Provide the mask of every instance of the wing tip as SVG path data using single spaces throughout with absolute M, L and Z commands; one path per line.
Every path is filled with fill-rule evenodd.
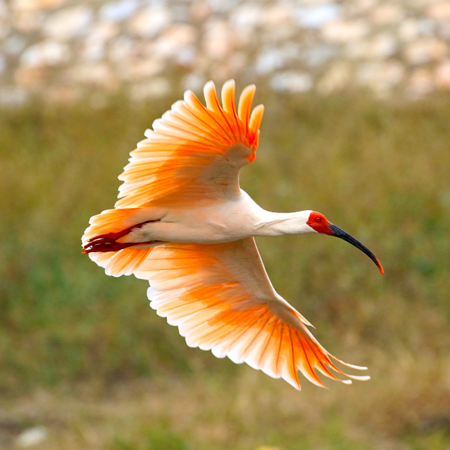
M 203 89 L 205 97 L 206 99 L 211 93 L 215 93 L 216 91 L 215 83 L 211 80 L 207 81 L 209 82 L 206 82 Z
M 249 127 L 253 134 L 257 135 L 258 132 L 261 124 L 264 112 L 264 105 L 260 104 L 256 106 L 255 107 L 251 113 L 249 125 Z
M 348 363 L 345 362 L 331 355 L 330 356 L 336 361 L 350 368 L 357 370 L 368 370 L 368 367 L 364 366 L 360 366 Z
M 236 84 L 234 79 L 229 79 L 223 84 L 222 89 L 222 94 L 225 95 L 230 95 L 230 92 L 234 92 Z

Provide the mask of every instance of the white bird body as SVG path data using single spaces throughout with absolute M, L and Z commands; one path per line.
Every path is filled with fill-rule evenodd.
M 152 222 L 146 223 L 142 227 L 134 229 L 129 233 L 116 241 L 122 243 L 145 243 L 151 241 L 210 244 L 230 242 L 254 236 L 268 236 L 272 237 L 292 234 L 315 233 L 317 232 L 306 224 L 311 211 L 303 211 L 292 213 L 276 213 L 263 210 L 245 191 L 240 190 L 240 194 L 226 201 L 221 200 L 206 206 L 196 206 L 191 204 L 189 209 L 181 207 L 174 207 L 169 209 L 159 208 L 148 211 L 147 220 Z
M 322 214 L 309 210 L 290 213 L 267 212 L 256 204 L 239 186 L 239 169 L 253 161 L 258 143 L 263 107 L 259 105 L 250 113 L 255 87 L 248 86 L 241 95 L 237 115 L 234 100 L 234 82 L 230 81 L 223 86 L 221 108 L 212 82 L 205 84 L 206 109 L 189 90 L 184 101 L 175 103 L 146 133 L 147 138 L 139 143 L 123 173 L 119 178 L 124 181 L 115 208 L 93 217 L 82 239 L 85 252 L 110 275 L 116 276 L 133 274 L 150 282 L 148 294 L 152 307 L 171 324 L 177 326 L 189 346 L 210 350 L 218 357 L 226 356 L 238 363 L 244 362 L 276 378 L 281 377 L 300 390 L 299 370 L 314 384 L 324 386 L 316 372 L 348 384 L 352 381 L 338 379 L 329 369 L 351 378 L 363 380 L 370 378 L 344 374 L 331 360 L 337 360 L 320 345 L 307 328 L 309 322 L 274 290 L 265 270 L 253 237 L 313 233 L 329 234 L 344 239 L 361 249 L 383 270 L 376 257 L 365 247 L 345 232 L 329 222 Z M 357 370 L 364 368 L 342 363 Z

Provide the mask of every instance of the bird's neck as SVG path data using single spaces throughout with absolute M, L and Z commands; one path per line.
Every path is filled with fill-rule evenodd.
M 310 210 L 303 211 L 288 213 L 279 213 L 264 211 L 259 222 L 255 224 L 255 236 L 277 236 L 301 234 L 315 232 L 312 228 L 307 225 L 307 222 L 311 212 Z

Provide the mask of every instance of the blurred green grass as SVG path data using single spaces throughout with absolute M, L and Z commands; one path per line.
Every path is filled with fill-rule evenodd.
M 0 271 L 0 394 L 8 403 L 10 412 L 21 417 L 18 400 L 41 390 L 55 397 L 53 413 L 88 386 L 89 396 L 101 403 L 119 386 L 132 386 L 145 380 L 160 388 L 160 413 L 137 410 L 133 424 L 119 424 L 117 430 L 105 432 L 105 444 L 66 444 L 65 448 L 112 448 L 116 450 L 224 448 L 249 449 L 265 444 L 285 449 L 369 449 L 376 448 L 447 449 L 450 444 L 450 336 L 449 231 L 450 225 L 450 96 L 438 96 L 414 103 L 385 103 L 354 95 L 326 98 L 311 96 L 276 96 L 264 91 L 257 99 L 267 105 L 256 162 L 242 170 L 241 185 L 263 208 L 274 211 L 317 210 L 368 246 L 382 262 L 387 274 L 383 277 L 366 257 L 345 243 L 322 236 L 306 236 L 257 240 L 275 288 L 317 327 L 314 334 L 327 349 L 344 360 L 369 367 L 374 380 L 347 388 L 331 384 L 329 393 L 306 385 L 302 394 L 253 370 L 187 347 L 182 338 L 147 306 L 146 283 L 133 277 L 111 278 L 80 253 L 80 238 L 91 216 L 113 206 L 119 183 L 117 178 L 137 140 L 178 96 L 151 104 L 133 105 L 119 97 L 99 110 L 82 103 L 69 108 L 34 105 L 0 113 L 0 149 L 3 173 L 0 179 L 1 236 Z M 178 399 L 171 390 L 174 384 L 183 405 L 196 404 L 199 410 L 190 412 L 207 427 L 218 428 L 217 435 L 200 432 L 198 422 L 179 426 L 182 414 L 171 411 Z M 81 428 L 89 423 L 82 399 L 79 407 Z M 313 403 L 318 415 L 309 412 L 303 402 Z M 73 417 L 63 425 L 73 431 Z M 130 387 L 130 399 L 141 396 Z M 277 416 L 273 421 L 264 416 L 265 411 Z M 245 395 L 247 389 L 262 401 Z

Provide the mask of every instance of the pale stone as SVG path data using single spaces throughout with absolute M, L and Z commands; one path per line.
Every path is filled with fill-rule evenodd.
M 39 10 L 55 8 L 62 5 L 66 0 L 15 0 L 12 2 L 12 6 L 15 10 L 28 11 L 35 11 Z
M 261 13 L 262 15 L 262 22 L 264 26 L 269 28 L 278 26 L 279 25 L 285 25 L 292 21 L 294 15 L 294 11 L 291 4 L 287 3 L 275 3 L 274 5 L 264 8 Z
M 345 46 L 343 50 L 343 54 L 346 58 L 353 59 L 364 59 L 368 54 L 371 43 L 366 40 L 355 40 L 350 42 Z
M 67 62 L 70 58 L 70 52 L 68 46 L 65 44 L 47 40 L 39 43 L 27 48 L 22 54 L 21 59 L 21 63 L 23 66 L 58 65 Z
M 228 59 L 224 59 L 226 60 L 219 61 L 209 65 L 208 68 L 208 78 L 215 81 L 218 86 L 227 80 L 236 76 L 233 72 L 229 64 L 228 63 Z
M 426 7 L 435 2 L 437 1 L 435 0 L 410 0 L 410 2 L 415 8 L 422 9 L 426 8 Z
M 68 70 L 65 75 L 64 80 L 69 80 L 75 83 L 98 86 L 107 89 L 111 91 L 116 90 L 119 86 L 119 81 L 106 63 L 98 63 L 94 64 L 78 65 Z
M 209 3 L 213 11 L 221 13 L 225 13 L 231 11 L 235 9 L 239 3 L 239 0 L 208 0 Z
M 0 0 L 0 24 L 1 26 L 5 26 L 9 15 L 8 9 L 4 0 Z
M 228 57 L 227 59 L 211 64 L 207 66 L 208 72 L 208 78 L 213 80 L 218 83 L 222 83 L 231 78 L 235 78 L 241 74 L 240 71 L 236 71 Z
M 211 67 L 214 63 L 203 51 L 199 51 L 197 55 L 196 54 L 195 65 L 195 70 L 200 73 L 204 73 L 208 75 L 209 80 L 211 78 L 210 71 Z
M 356 81 L 361 85 L 369 88 L 379 95 L 385 95 L 402 81 L 405 73 L 405 69 L 401 63 L 393 61 L 387 62 L 382 61 L 380 62 L 374 61 L 362 64 L 356 72 Z
M 20 32 L 25 33 L 29 33 L 36 32 L 41 30 L 43 25 L 45 16 L 42 11 L 19 11 L 14 13 L 13 19 L 15 28 Z
M 448 42 L 450 41 L 450 21 L 444 21 L 446 22 L 441 22 L 438 27 L 439 31 L 438 32 L 440 37 Z
M 308 28 L 318 29 L 322 27 L 326 24 L 337 19 L 341 12 L 340 7 L 337 5 L 329 3 L 314 5 L 308 8 L 298 4 L 294 14 L 296 22 L 303 27 Z
M 382 33 L 373 38 L 370 52 L 369 57 L 380 58 L 387 58 L 393 55 L 397 51 L 398 47 L 397 41 L 393 34 L 387 33 Z
M 163 61 L 154 57 L 148 57 L 143 59 L 127 61 L 128 63 L 119 68 L 120 73 L 122 78 L 128 81 L 140 80 L 152 77 L 157 74 L 163 71 L 165 65 Z
M 14 80 L 16 85 L 29 91 L 35 91 L 41 88 L 48 83 L 49 73 L 48 69 L 43 66 L 26 66 L 17 68 L 14 74 Z
M 120 36 L 113 40 L 110 45 L 109 50 L 109 56 L 111 60 L 118 63 L 122 63 L 132 56 L 134 54 L 133 50 L 135 49 L 136 45 L 133 39 L 125 36 Z
M 303 0 L 302 3 L 303 5 L 307 7 L 319 5 L 325 3 L 329 3 L 329 0 Z
M 196 72 L 192 72 L 183 77 L 181 84 L 183 89 L 188 90 L 190 90 L 194 92 L 201 92 L 203 87 L 207 80 L 204 74 Z
M 235 11 L 231 14 L 230 21 L 233 26 L 236 30 L 247 30 L 250 32 L 254 31 L 263 22 L 264 18 L 262 7 L 258 3 L 254 3 L 246 2 L 237 7 Z
M 239 48 L 243 48 L 247 47 L 247 51 L 248 51 L 252 48 L 254 48 L 255 40 L 255 32 L 250 31 L 247 29 L 233 29 L 232 31 L 235 44 L 235 46 Z
M 149 7 L 143 10 L 130 20 L 128 27 L 130 32 L 135 35 L 146 38 L 153 38 L 163 31 L 171 22 L 171 12 L 166 8 L 158 6 L 159 7 Z
M 86 34 L 93 19 L 93 11 L 87 6 L 80 5 L 58 11 L 51 15 L 44 25 L 44 30 L 47 35 L 55 39 L 62 40 L 71 39 L 79 35 Z
M 81 50 L 80 55 L 82 61 L 88 62 L 92 62 L 99 61 L 104 59 L 106 52 L 104 44 L 85 44 L 84 48 Z
M 170 84 L 166 78 L 161 77 L 157 77 L 145 83 L 135 84 L 131 85 L 131 98 L 135 101 L 143 101 L 145 100 L 163 97 L 169 94 L 171 89 Z
M 404 15 L 404 11 L 399 5 L 395 4 L 384 4 L 378 7 L 377 7 L 372 10 L 371 18 L 374 23 L 378 25 L 384 25 L 395 24 L 399 23 L 402 19 Z
M 440 21 L 450 20 L 450 2 L 448 1 L 442 1 L 440 2 L 431 4 L 427 10 L 428 15 L 434 19 Z
M 38 445 L 45 441 L 47 438 L 48 433 L 46 428 L 41 426 L 30 428 L 22 432 L 16 439 L 16 445 L 21 448 L 26 448 Z
M 190 48 L 195 43 L 197 35 L 197 30 L 192 26 L 185 24 L 176 24 L 167 29 L 156 41 L 153 46 L 153 50 L 156 55 L 163 58 L 175 57 L 181 53 L 183 49 Z
M 393 55 L 397 51 L 398 45 L 394 36 L 388 33 L 382 33 L 372 38 L 370 41 L 364 40 L 356 40 L 348 43 L 344 50 L 344 55 L 352 59 L 385 59 Z
M 215 80 L 220 81 L 226 81 L 227 79 L 234 78 L 242 74 L 243 71 L 248 62 L 245 54 L 241 52 L 233 52 L 230 56 L 216 64 L 211 67 L 210 73 L 210 77 Z
M 402 21 L 403 22 L 399 25 L 398 32 L 399 37 L 404 41 L 410 41 L 414 39 L 418 36 L 419 32 L 419 27 L 417 21 L 413 19 L 409 19 Z
M 243 51 L 235 51 L 237 52 L 233 52 L 233 53 L 229 59 L 229 64 L 232 71 L 237 72 L 243 71 L 248 64 L 248 55 Z
M 331 42 L 338 43 L 345 43 L 355 39 L 360 39 L 365 36 L 369 32 L 369 28 L 366 22 L 361 20 L 349 21 L 339 20 L 326 24 L 321 30 L 323 38 Z
M 26 42 L 21 34 L 17 34 L 10 37 L 4 41 L 3 46 L 3 51 L 10 54 L 16 55 L 20 53 L 25 47 L 26 46 Z
M 331 67 L 319 81 L 317 85 L 317 91 L 323 94 L 328 94 L 344 89 L 350 82 L 351 76 L 350 68 L 348 64 L 344 62 L 335 62 Z
M 117 22 L 125 20 L 129 17 L 137 10 L 138 4 L 136 0 L 119 0 L 121 1 L 111 2 L 107 3 L 102 6 L 99 11 L 100 19 L 103 21 L 110 21 Z
M 435 24 L 433 20 L 427 19 L 418 20 L 414 19 L 408 19 L 401 22 L 398 31 L 398 35 L 401 40 L 406 41 L 411 41 L 421 36 L 431 36 L 435 34 Z
M 190 10 L 190 14 L 191 18 L 195 21 L 203 22 L 204 21 L 212 14 L 212 9 L 209 3 L 205 0 L 194 0 L 191 4 Z
M 11 27 L 7 24 L 2 24 L 0 19 L 0 41 L 4 40 L 9 33 L 10 33 Z
M 417 21 L 418 33 L 419 36 L 430 36 L 434 35 L 435 29 L 435 21 L 431 19 L 422 19 Z
M 267 28 L 263 37 L 263 41 L 261 42 L 266 42 L 272 44 L 276 44 L 285 41 L 289 40 L 294 39 L 298 32 L 298 27 L 293 24 L 289 22 L 288 23 Z
M 441 89 L 450 89 L 450 60 L 447 60 L 443 62 L 436 68 L 435 77 L 436 86 Z
M 337 56 L 338 52 L 335 46 L 324 44 L 319 44 L 306 49 L 299 48 L 301 51 L 301 55 L 308 65 L 313 67 L 322 65 L 326 63 L 330 60 Z
M 119 34 L 119 29 L 116 24 L 109 22 L 104 22 L 97 25 L 90 29 L 85 41 L 83 49 L 81 51 L 81 58 L 85 61 L 97 61 L 105 58 L 106 50 L 106 44 L 113 38 Z
M 285 72 L 278 73 L 273 76 L 270 83 L 271 86 L 274 91 L 283 92 L 302 93 L 310 90 L 313 85 L 313 81 L 311 75 L 307 73 L 298 71 L 283 71 Z
M 408 45 L 405 49 L 405 56 L 408 62 L 412 64 L 423 64 L 428 63 L 432 61 L 440 59 L 447 55 L 448 51 L 447 45 L 443 42 L 435 38 L 424 38 Z
M 380 69 L 380 62 L 365 62 L 367 63 L 360 64 L 356 72 L 355 77 L 356 81 L 361 85 L 365 86 L 369 86 L 374 84 L 378 81 Z
M 51 86 L 46 92 L 46 99 L 49 103 L 63 105 L 68 105 L 72 104 L 81 98 L 82 94 L 82 90 L 78 87 L 65 85 L 61 86 Z
M 153 42 L 144 44 L 142 45 L 141 50 L 138 54 L 153 58 L 155 57 L 165 62 L 166 65 L 171 64 L 178 64 L 188 66 L 193 65 L 199 49 L 194 45 L 185 45 L 181 46 L 173 45 L 169 42 L 163 39 L 158 39 Z
M 421 97 L 429 93 L 433 90 L 434 86 L 432 73 L 429 70 L 421 68 L 414 71 L 411 76 L 409 82 L 407 86 L 407 93 L 413 97 Z
M 90 43 L 95 44 L 100 43 L 104 44 L 110 41 L 114 37 L 118 35 L 120 31 L 119 27 L 115 24 L 108 22 L 104 22 L 96 25 L 90 29 L 86 39 Z
M 174 57 L 174 60 L 177 65 L 187 67 L 193 67 L 195 64 L 195 62 L 197 54 L 197 49 L 196 47 L 192 45 L 193 46 L 187 46 L 180 49 Z
M 256 59 L 255 63 L 255 67 L 256 73 L 260 75 L 264 75 L 274 71 L 283 67 L 287 60 L 286 54 L 279 48 L 275 47 L 270 48 L 266 48 L 261 51 Z
M 6 69 L 6 60 L 4 56 L 0 54 L 0 74 L 2 74 Z
M 215 19 L 213 20 L 208 20 L 203 38 L 202 47 L 206 55 L 213 60 L 220 60 L 230 54 L 233 47 L 233 35 L 227 21 Z
M 346 9 L 348 14 L 351 15 L 355 15 L 367 12 L 369 10 L 373 10 L 377 2 L 377 0 L 352 0 L 352 1 L 346 4 Z
M 173 5 L 171 8 L 172 17 L 174 22 L 187 22 L 189 21 L 190 13 L 188 6 L 189 5 Z

